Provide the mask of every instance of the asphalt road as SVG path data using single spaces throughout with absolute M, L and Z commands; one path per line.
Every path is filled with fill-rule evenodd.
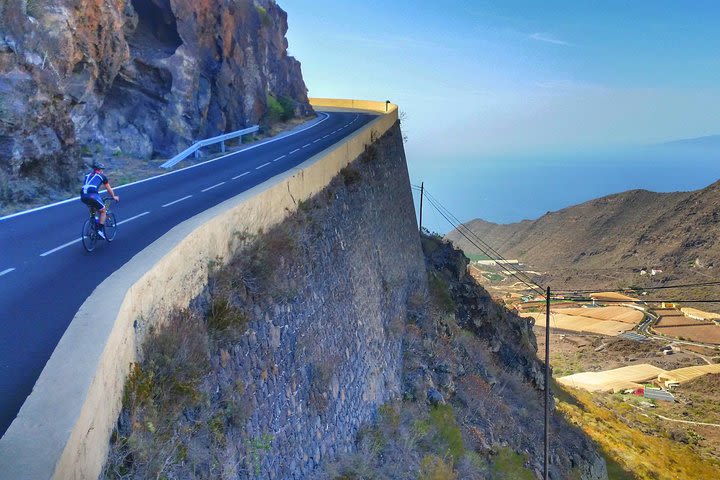
M 301 132 L 185 169 L 115 189 L 122 201 L 114 208 L 119 225 L 116 240 L 110 244 L 101 242 L 93 253 L 86 253 L 79 240 L 82 225 L 87 217 L 87 208 L 78 200 L 0 219 L 0 437 L 4 434 L 28 395 L 55 347 L 82 303 L 100 283 L 137 253 L 181 222 L 303 162 L 371 121 L 374 115 L 351 113 L 327 113 L 322 121 Z M 112 185 L 113 171 L 107 170 L 107 174 Z

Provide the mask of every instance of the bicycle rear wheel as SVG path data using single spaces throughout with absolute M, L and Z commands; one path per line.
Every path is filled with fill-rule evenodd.
M 117 230 L 117 225 L 114 213 L 108 213 L 106 217 L 104 228 L 105 235 L 108 242 L 112 242 L 116 236 Z
M 86 251 L 91 252 L 95 249 L 98 237 L 94 223 L 89 219 L 85 221 L 83 226 L 81 235 L 83 247 L 84 247 Z

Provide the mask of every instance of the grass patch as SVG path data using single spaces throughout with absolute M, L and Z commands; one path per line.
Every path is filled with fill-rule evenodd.
M 436 455 L 427 455 L 421 460 L 419 480 L 454 480 L 458 478 L 456 473 L 453 469 L 452 462 L 446 462 L 446 460 Z
M 435 303 L 444 311 L 450 313 L 455 310 L 455 302 L 450 292 L 448 283 L 437 274 L 433 273 L 428 273 L 428 283 L 431 295 Z
M 482 274 L 484 277 L 493 282 L 499 282 L 505 279 L 503 276 L 496 273 L 488 272 Z
M 497 456 L 493 460 L 491 466 L 491 479 L 504 480 L 504 479 L 525 480 L 535 480 L 535 476 L 532 471 L 524 467 L 526 456 L 515 452 L 507 446 L 499 449 Z
M 479 261 L 490 260 L 492 259 L 488 256 L 484 254 L 480 254 L 474 253 L 463 252 L 464 254 L 469 260 L 474 261 Z
M 255 8 L 258 14 L 260 21 L 261 25 L 266 28 L 270 26 L 271 22 L 271 20 L 266 8 L 256 3 L 255 4 Z

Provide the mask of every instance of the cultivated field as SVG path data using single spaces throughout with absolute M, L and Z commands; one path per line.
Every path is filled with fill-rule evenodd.
M 579 332 L 586 332 L 614 336 L 632 329 L 632 325 L 626 323 L 610 320 L 601 320 L 582 316 L 572 315 L 568 315 L 561 313 L 556 313 L 551 311 L 551 328 Z M 524 317 L 535 319 L 535 325 L 544 327 L 546 315 L 543 311 L 535 313 L 525 313 L 520 315 Z
M 558 378 L 557 381 L 563 385 L 575 388 L 581 388 L 590 391 L 617 392 L 626 389 L 639 387 L 641 383 L 651 380 L 655 380 L 659 375 L 667 373 L 664 370 L 649 364 L 638 364 L 600 372 L 584 372 Z
M 590 294 L 590 297 L 596 300 L 600 301 L 604 300 L 611 301 L 626 301 L 633 302 L 638 300 L 636 299 L 619 293 L 613 292 L 599 292 Z
M 720 364 L 715 364 L 711 365 L 705 365 L 688 367 L 672 370 L 659 375 L 659 381 L 665 381 L 669 380 L 676 381 L 681 384 L 690 381 L 707 374 L 720 374 Z
M 653 329 L 659 334 L 703 343 L 720 344 L 720 326 L 712 324 L 698 324 L 696 325 L 674 326 L 654 326 Z
M 643 312 L 631 308 L 620 306 L 610 306 L 606 307 L 586 308 L 571 308 L 554 310 L 556 313 L 560 313 L 568 315 L 573 315 L 603 320 L 610 320 L 618 322 L 627 323 L 635 325 L 642 321 L 644 316 Z
M 685 315 L 697 317 L 697 318 L 707 320 L 720 320 L 720 314 L 702 311 L 694 308 L 685 307 L 680 309 Z
M 666 327 L 689 326 L 712 326 L 712 323 L 705 322 L 690 318 L 683 316 L 685 315 L 674 316 L 661 316 L 655 326 L 661 328 Z

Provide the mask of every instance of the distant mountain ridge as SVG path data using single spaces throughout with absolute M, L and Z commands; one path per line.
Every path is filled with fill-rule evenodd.
M 502 225 L 478 219 L 465 223 L 468 228 L 507 258 L 518 258 L 538 269 L 549 271 L 568 269 L 582 272 L 616 270 L 628 272 L 644 268 L 659 268 L 676 272 L 698 272 L 720 265 L 720 180 L 703 189 L 690 192 L 658 193 L 642 190 L 632 190 L 596 199 L 555 212 L 550 212 L 537 219 Z M 447 237 L 468 253 L 481 253 L 454 229 Z
M 687 146 L 694 147 L 703 147 L 720 148 L 720 134 L 718 135 L 712 135 L 693 138 L 684 139 L 662 143 L 660 146 L 676 147 L 674 146 L 683 147 Z

